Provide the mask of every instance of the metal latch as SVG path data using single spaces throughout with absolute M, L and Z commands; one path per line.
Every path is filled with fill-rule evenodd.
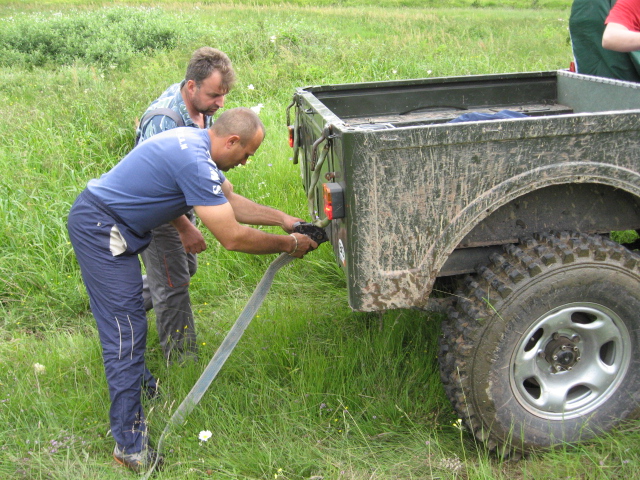
M 299 135 L 299 127 L 298 112 L 296 111 L 293 127 L 291 124 L 290 117 L 290 112 L 291 108 L 295 106 L 298 99 L 298 95 L 294 94 L 292 101 L 286 109 L 286 118 L 287 126 L 289 133 L 289 144 L 293 149 L 293 155 L 292 160 L 293 164 L 298 164 L 299 146 L 300 142 Z

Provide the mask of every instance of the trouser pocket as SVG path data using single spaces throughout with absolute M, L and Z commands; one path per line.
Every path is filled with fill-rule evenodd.
M 110 251 L 115 256 L 126 254 L 131 255 L 137 255 L 146 249 L 151 240 L 151 234 L 147 232 L 144 236 L 140 236 L 124 225 L 116 223 L 111 227 L 110 236 Z

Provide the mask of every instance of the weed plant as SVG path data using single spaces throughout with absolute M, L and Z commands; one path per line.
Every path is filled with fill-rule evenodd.
M 419 2 L 412 0 L 304 2 L 236 1 L 212 2 L 100 6 L 56 1 L 44 5 L 4 2 L 0 3 L 0 136 L 0 378 L 0 478 L 95 479 L 122 478 L 124 472 L 109 457 L 113 444 L 108 429 L 108 397 L 98 338 L 65 226 L 67 211 L 88 180 L 106 172 L 132 147 L 136 117 L 170 84 L 181 80 L 190 52 L 202 45 L 216 46 L 229 54 L 238 73 L 238 82 L 225 107 L 263 105 L 260 114 L 267 128 L 266 141 L 248 165 L 228 173 L 238 193 L 307 219 L 306 203 L 297 168 L 290 163 L 284 112 L 296 86 L 565 68 L 571 59 L 567 28 L 569 0 L 507 3 L 513 8 L 489 8 L 491 1 Z M 366 479 L 455 478 L 483 479 L 632 478 L 638 463 L 638 430 L 636 424 L 583 446 L 568 446 L 513 464 L 497 461 L 461 429 L 440 385 L 436 359 L 437 315 L 404 311 L 376 315 L 352 313 L 346 303 L 345 280 L 327 244 L 302 261 L 295 262 L 278 273 L 270 295 L 207 394 L 182 427 L 175 429 L 166 440 L 167 467 L 154 478 L 281 479 Z M 182 366 L 164 364 L 151 314 L 147 363 L 160 380 L 164 398 L 145 407 L 153 441 L 216 350 L 273 257 L 227 253 L 210 236 L 191 290 L 200 344 L 200 362 Z M 202 429 L 214 434 L 207 442 L 197 440 Z
M 193 37 L 197 31 L 194 19 L 187 19 L 176 14 L 169 15 L 157 8 L 139 8 L 118 7 L 100 10 L 35 13 L 17 13 L 2 19 L 0 31 L 0 67 L 14 66 L 24 68 L 69 65 L 79 62 L 89 65 L 113 68 L 126 66 L 139 55 L 174 48 L 180 43 Z

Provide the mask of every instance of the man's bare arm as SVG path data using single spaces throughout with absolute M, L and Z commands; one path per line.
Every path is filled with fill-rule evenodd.
M 198 206 L 194 207 L 196 213 L 205 225 L 222 245 L 226 250 L 237 251 L 253 254 L 289 253 L 296 257 L 301 258 L 309 251 L 317 248 L 317 244 L 304 234 L 293 233 L 294 238 L 290 235 L 279 235 L 267 233 L 238 223 L 234 209 L 229 202 L 221 205 L 211 206 Z M 280 223 L 272 223 L 277 226 Z
M 640 32 L 635 32 L 620 24 L 616 23 L 608 23 L 603 33 L 602 46 L 606 49 L 621 52 L 630 52 L 640 50 Z
M 222 186 L 223 192 L 231 205 L 236 219 L 240 223 L 252 225 L 279 226 L 288 233 L 293 232 L 293 224 L 303 220 L 299 218 L 291 216 L 279 210 L 256 203 L 234 192 L 231 184 L 226 180 Z

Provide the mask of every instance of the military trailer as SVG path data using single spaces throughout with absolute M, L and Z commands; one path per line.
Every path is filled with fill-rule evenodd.
M 620 233 L 640 230 L 640 85 L 560 71 L 554 71 L 315 86 L 297 89 L 287 112 L 294 163 L 299 163 L 310 212 L 317 226 L 325 226 L 338 262 L 346 277 L 348 301 L 353 310 L 369 312 L 411 308 L 445 311 L 438 359 L 445 390 L 470 433 L 504 457 L 568 442 L 584 441 L 640 414 L 640 257 L 632 245 L 614 241 Z M 501 111 L 517 112 L 519 118 L 468 121 L 468 117 L 493 117 Z

